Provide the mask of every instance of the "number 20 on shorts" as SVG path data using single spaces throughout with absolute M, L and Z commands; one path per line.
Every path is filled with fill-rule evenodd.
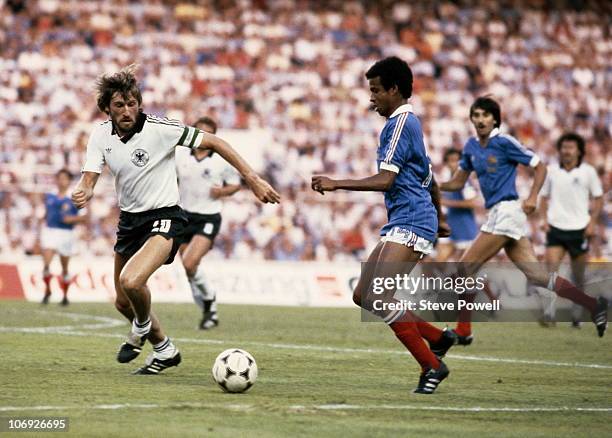
M 153 225 L 152 232 L 164 232 L 164 233 L 169 231 L 171 226 L 171 220 L 167 219 L 161 219 L 163 220 L 158 220 L 154 221 Z

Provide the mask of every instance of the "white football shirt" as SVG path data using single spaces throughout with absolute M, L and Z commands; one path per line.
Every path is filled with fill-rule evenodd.
M 181 206 L 185 211 L 200 214 L 213 214 L 220 213 L 222 209 L 222 200 L 210 197 L 210 189 L 214 187 L 220 187 L 225 184 L 234 185 L 240 184 L 240 178 L 236 170 L 220 156 L 216 154 L 198 161 L 188 149 L 179 149 L 176 153 L 176 164 L 179 183 Z
M 581 165 L 568 171 L 563 168 L 558 164 L 549 165 L 546 179 L 542 189 L 541 195 L 549 198 L 547 217 L 548 223 L 554 227 L 563 230 L 579 230 L 585 228 L 590 221 L 589 208 L 589 197 L 599 197 L 603 195 L 602 186 L 595 169 L 587 163 L 581 163 Z
M 81 171 L 100 173 L 107 164 L 114 178 L 120 210 L 133 213 L 179 205 L 179 194 L 175 163 L 175 146 L 198 147 L 204 135 L 201 130 L 184 125 L 179 121 L 148 115 L 141 113 L 138 117 L 134 130 L 122 139 L 117 135 L 110 120 L 97 125 L 90 136 L 87 146 L 86 162 Z

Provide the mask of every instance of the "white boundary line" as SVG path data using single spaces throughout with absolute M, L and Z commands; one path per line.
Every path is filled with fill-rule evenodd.
M 76 313 L 62 312 L 46 312 L 39 309 L 38 313 L 63 317 L 77 321 L 87 320 L 89 321 L 93 320 L 99 322 L 94 324 L 74 325 L 39 327 L 10 327 L 0 326 L 0 332 L 12 332 L 35 333 L 40 333 L 44 334 L 51 333 L 55 333 L 67 331 L 72 331 L 78 329 L 84 329 L 93 330 L 111 328 L 123 326 L 127 323 L 125 321 L 114 318 Z
M 469 413 L 489 412 L 510 413 L 551 412 L 589 412 L 612 413 L 612 407 L 601 408 L 560 406 L 556 407 L 481 407 L 412 405 L 361 405 L 339 404 L 323 404 L 321 405 L 296 405 L 284 406 L 289 411 L 295 413 L 303 413 L 309 411 L 331 411 L 364 410 L 372 411 L 381 410 L 426 411 L 437 411 Z M 261 408 L 255 405 L 243 404 L 213 404 L 185 402 L 181 403 L 160 404 L 152 403 L 134 404 L 130 403 L 116 404 L 74 405 L 4 406 L 0 406 L 0 412 L 45 411 L 107 410 L 140 409 L 144 410 L 153 409 L 183 409 L 187 408 L 200 409 L 221 409 L 239 411 L 252 411 Z
M 10 327 L 0 326 L 0 332 L 23 332 L 41 334 L 59 334 L 69 336 L 79 336 L 113 338 L 124 338 L 123 334 L 103 333 L 96 333 L 81 331 L 74 329 L 91 329 L 110 328 L 127 325 L 126 321 L 113 318 L 74 313 L 54 312 L 43 312 L 66 316 L 75 320 L 94 319 L 101 323 L 78 326 L 36 327 Z M 407 355 L 407 351 L 360 348 L 352 348 L 299 344 L 268 343 L 253 341 L 233 341 L 190 338 L 172 338 L 179 343 L 189 343 L 211 345 L 234 344 L 247 345 L 259 347 L 282 349 L 316 351 L 334 353 Z M 612 369 L 612 365 L 572 362 L 563 362 L 539 360 L 533 360 L 467 355 L 447 354 L 448 358 L 460 360 L 515 364 L 596 369 Z

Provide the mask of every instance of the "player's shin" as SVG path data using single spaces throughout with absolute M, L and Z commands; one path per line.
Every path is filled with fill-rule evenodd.
M 377 299 L 380 295 L 368 294 L 362 301 L 362 308 L 379 317 L 393 330 L 396 336 L 409 351 L 421 366 L 423 370 L 436 369 L 439 367 L 439 361 L 426 344 L 420 332 L 416 321 L 420 319 L 408 310 L 401 308 L 399 301 L 394 299 L 390 293 L 386 299 Z M 381 302 L 386 303 L 386 306 L 380 306 Z
M 192 296 L 194 301 L 199 308 L 203 311 L 204 311 L 204 298 L 202 292 L 196 283 L 195 278 L 193 277 L 188 277 L 188 281 L 192 292 Z
M 597 300 L 594 298 L 586 294 L 568 280 L 560 276 L 555 271 L 549 275 L 548 289 L 553 290 L 558 295 L 582 306 L 589 310 L 592 313 L 596 311 L 597 307 Z

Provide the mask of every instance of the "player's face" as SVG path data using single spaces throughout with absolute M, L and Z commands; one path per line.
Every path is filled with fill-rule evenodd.
M 207 149 L 193 149 L 193 153 L 196 159 L 200 160 L 207 157 L 212 155 L 212 151 Z M 199 123 L 201 124 L 195 125 L 195 127 L 207 133 L 211 134 L 215 134 L 216 130 L 211 126 L 205 123 Z
M 376 77 L 368 80 L 370 92 L 370 98 L 371 108 L 384 117 L 389 117 L 392 112 L 392 95 L 390 94 L 390 90 L 385 90 L 381 82 L 380 77 Z
M 59 173 L 56 177 L 56 180 L 57 186 L 60 191 L 66 191 L 69 187 L 71 181 L 67 174 L 63 173 Z
M 451 172 L 453 173 L 457 170 L 459 166 L 459 162 L 460 158 L 459 154 L 454 153 L 446 157 L 446 164 Z
M 562 142 L 560 149 L 560 155 L 561 161 L 563 165 L 572 166 L 576 166 L 578 162 L 579 156 L 579 151 L 578 144 L 574 141 L 566 141 L 568 140 Z
M 111 98 L 109 109 L 109 113 L 114 124 L 120 135 L 122 135 L 129 132 L 134 126 L 140 110 L 140 106 L 136 98 L 131 94 L 126 98 L 116 91 Z
M 479 137 L 484 138 L 488 137 L 491 132 L 494 128 L 496 122 L 494 116 L 489 112 L 479 108 L 475 108 L 471 114 L 470 119 L 474 126 Z

